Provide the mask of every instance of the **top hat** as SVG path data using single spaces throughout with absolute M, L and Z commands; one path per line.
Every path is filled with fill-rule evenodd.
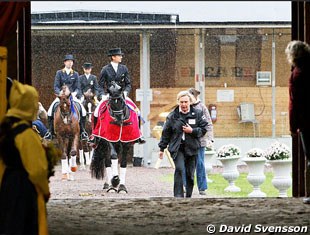
M 195 89 L 196 88 L 191 88 L 188 90 L 190 94 L 192 94 L 196 99 L 197 97 L 200 93 L 200 91 Z
M 67 54 L 66 56 L 65 54 L 64 61 L 69 60 L 75 61 L 74 60 L 74 59 L 73 55 L 69 54 Z
M 85 62 L 82 67 L 85 69 L 88 69 L 93 68 L 92 64 L 93 63 Z
M 113 48 L 108 51 L 108 56 L 119 55 L 124 55 L 124 53 L 122 53 L 121 48 Z

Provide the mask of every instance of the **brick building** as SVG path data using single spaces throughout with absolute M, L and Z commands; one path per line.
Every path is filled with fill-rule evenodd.
M 148 117 L 151 129 L 159 122 L 165 119 L 159 114 L 169 111 L 176 102 L 176 94 L 181 90 L 200 85 L 204 86 L 204 98 L 206 105 L 215 104 L 217 108 L 217 120 L 214 124 L 215 133 L 216 137 L 222 137 L 253 136 L 253 129 L 250 122 L 244 126 L 239 124 L 237 106 L 242 102 L 249 102 L 254 104 L 255 118 L 259 121 L 260 136 L 264 137 L 273 136 L 273 130 L 276 136 L 289 135 L 287 114 L 288 104 L 288 78 L 291 70 L 286 61 L 284 50 L 287 44 L 291 39 L 291 22 L 257 22 L 193 23 L 179 22 L 177 15 L 121 13 L 87 12 L 59 12 L 57 13 L 46 13 L 32 14 L 32 83 L 38 88 L 44 106 L 48 107 L 53 99 L 53 82 L 56 71 L 63 66 L 62 58 L 67 53 L 73 53 L 76 59 L 74 67 L 78 72 L 82 74 L 82 64 L 86 61 L 92 62 L 94 66 L 93 73 L 97 76 L 102 68 L 109 60 L 105 52 L 112 47 L 121 47 L 125 54 L 123 61 L 128 67 L 133 79 L 133 89 L 130 95 L 131 99 L 136 100 L 135 90 L 140 88 L 141 75 L 141 34 L 146 31 L 149 36 L 150 78 L 150 87 L 152 91 L 152 100 L 150 104 L 150 113 Z M 271 76 L 267 78 L 267 85 L 257 85 L 257 75 L 258 71 L 268 71 Z M 197 80 L 197 66 L 203 64 L 200 81 Z M 202 57 L 197 56 L 197 48 L 202 50 Z M 271 85 L 273 80 L 275 87 Z

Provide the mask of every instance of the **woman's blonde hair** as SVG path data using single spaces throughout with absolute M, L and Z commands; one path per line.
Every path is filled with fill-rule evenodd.
M 288 63 L 294 66 L 299 66 L 303 59 L 304 59 L 310 56 L 310 46 L 306 43 L 302 41 L 296 40 L 292 40 L 294 41 L 289 42 L 285 50 L 285 54 L 287 55 L 287 59 Z
M 180 104 L 179 101 L 181 97 L 188 96 L 190 101 L 190 104 L 193 104 L 195 101 L 196 100 L 193 95 L 189 93 L 190 92 L 186 90 L 184 91 L 180 91 L 177 96 L 177 102 L 178 106 Z

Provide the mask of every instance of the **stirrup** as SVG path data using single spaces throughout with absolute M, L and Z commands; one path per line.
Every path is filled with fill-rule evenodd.
M 84 131 L 83 131 L 80 136 L 80 139 L 84 141 L 89 141 L 89 139 L 88 134 Z
M 52 140 L 52 135 L 50 131 L 47 131 L 43 138 L 47 140 Z
M 139 144 L 143 144 L 146 143 L 146 139 L 145 141 L 144 137 L 140 137 L 137 141 Z

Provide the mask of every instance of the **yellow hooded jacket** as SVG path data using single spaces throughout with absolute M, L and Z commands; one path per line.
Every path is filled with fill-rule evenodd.
M 15 138 L 15 145 L 20 154 L 23 165 L 28 174 L 29 180 L 32 182 L 36 189 L 38 197 L 37 201 L 38 205 L 39 235 L 43 235 L 48 234 L 47 225 L 46 210 L 44 196 L 46 197 L 50 194 L 48 182 L 48 164 L 44 148 L 38 135 L 30 128 L 19 134 Z M 22 84 L 14 79 L 11 89 L 9 100 L 10 108 L 5 116 L 10 117 L 16 117 L 22 120 L 14 125 L 13 128 L 23 123 L 35 120 L 38 109 L 38 94 L 35 88 L 31 86 Z M 5 170 L 5 165 L 0 158 L 0 186 L 1 188 L 2 177 Z

